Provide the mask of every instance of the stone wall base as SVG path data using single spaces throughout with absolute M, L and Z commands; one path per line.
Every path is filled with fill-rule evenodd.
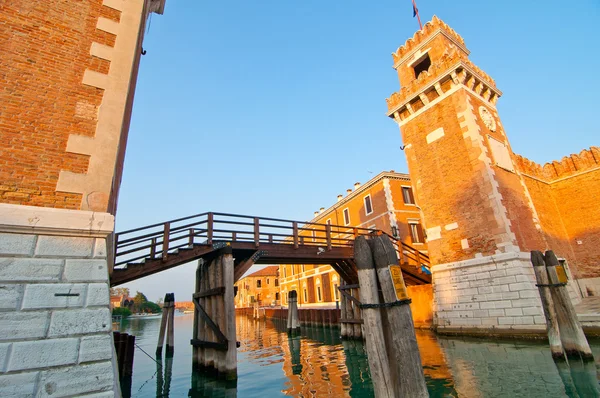
M 73 227 L 73 233 L 69 233 L 67 221 L 90 216 L 89 212 L 61 211 L 54 209 L 32 209 L 27 206 L 10 206 L 10 215 L 16 223 L 0 225 L 0 396 L 76 396 L 93 394 L 103 397 L 120 396 L 112 333 L 112 322 L 109 304 L 109 279 L 105 236 L 112 231 L 112 225 L 107 225 L 110 231 L 97 229 L 92 232 Z M 15 219 L 32 220 L 32 210 L 36 215 L 34 220 L 43 226 L 42 233 L 38 233 L 35 226 L 23 226 Z M 48 217 L 57 217 L 64 224 L 54 230 Z M 9 217 L 3 217 L 7 205 L 0 205 L 0 219 L 6 221 Z M 103 216 L 96 212 L 96 218 Z
M 510 252 L 468 260 L 432 266 L 433 284 L 433 292 L 434 326 L 439 334 L 463 334 L 467 335 L 490 334 L 512 337 L 528 337 L 545 334 L 546 323 L 541 304 L 529 253 L 517 252 Z

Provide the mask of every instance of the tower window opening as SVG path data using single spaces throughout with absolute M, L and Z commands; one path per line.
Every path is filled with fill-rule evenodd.
M 425 54 L 422 58 L 415 63 L 413 67 L 416 79 L 417 78 L 418 78 L 420 74 L 421 73 L 428 70 L 431 65 L 431 61 L 428 54 Z

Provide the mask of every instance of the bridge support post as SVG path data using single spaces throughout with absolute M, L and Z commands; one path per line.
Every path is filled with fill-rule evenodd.
M 162 355 L 162 350 L 165 338 L 165 332 L 167 335 L 167 345 L 165 354 L 168 356 L 173 355 L 174 349 L 174 309 L 175 311 L 174 293 L 167 293 L 165 295 L 161 322 L 156 353 L 157 357 Z
M 233 380 L 237 378 L 237 350 L 234 299 L 234 262 L 231 248 L 227 247 L 219 252 L 217 257 L 208 262 L 204 261 L 199 266 L 197 271 L 196 292 L 193 296 L 193 301 L 195 306 L 194 335 L 191 343 L 194 347 L 194 364 L 217 374 L 221 378 L 228 380 Z

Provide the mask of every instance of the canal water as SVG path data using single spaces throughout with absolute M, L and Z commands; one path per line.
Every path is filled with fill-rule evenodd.
M 363 342 L 340 340 L 338 328 L 302 328 L 301 336 L 289 338 L 282 323 L 268 320 L 257 321 L 245 316 L 237 316 L 238 362 L 238 379 L 236 383 L 217 381 L 192 371 L 192 348 L 189 342 L 192 336 L 193 314 L 184 314 L 175 316 L 175 351 L 173 357 L 156 362 L 154 355 L 161 318 L 124 320 L 113 329 L 136 335 L 136 345 L 133 378 L 123 392 L 123 397 L 265 397 L 272 398 L 282 396 L 307 397 L 373 397 L 373 390 Z M 494 341 L 478 339 L 444 338 L 427 331 L 416 331 L 430 397 L 599 397 L 596 364 L 556 368 L 546 343 L 526 341 Z M 595 357 L 600 359 L 600 342 L 591 342 Z

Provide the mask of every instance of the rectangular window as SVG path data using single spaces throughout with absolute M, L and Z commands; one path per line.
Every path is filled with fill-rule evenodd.
M 364 202 L 365 210 L 366 215 L 373 213 L 372 202 L 371 204 L 371 199 L 370 195 L 368 195 L 364 198 Z
M 402 187 L 402 191 L 404 203 L 406 204 L 410 204 L 414 205 L 415 203 L 413 194 L 412 189 L 411 187 Z
M 257 288 L 261 288 L 261 280 L 259 280 L 261 279 L 257 280 Z
M 423 231 L 421 225 L 417 223 L 409 223 L 410 230 L 413 244 L 414 243 L 423 243 L 424 241 Z
M 339 300 L 339 296 L 338 285 L 336 282 L 334 285 L 334 294 L 335 300 Z
M 283 269 L 284 278 L 287 278 L 287 266 L 284 266 Z
M 349 225 L 350 224 L 350 220 L 349 209 L 347 208 L 343 210 L 344 220 L 345 225 Z
M 268 277 L 266 280 L 266 284 L 269 285 L 270 284 L 270 280 Z
M 316 232 L 313 228 L 312 233 L 312 241 L 315 242 L 316 242 Z
M 274 283 L 276 287 L 279 286 L 279 282 L 277 277 L 274 282 Z
M 321 300 L 322 302 L 321 290 L 321 286 L 317 286 L 317 295 L 319 303 Z
M 305 289 L 307 288 L 303 289 L 304 303 L 308 302 L 308 298 L 307 289 Z

